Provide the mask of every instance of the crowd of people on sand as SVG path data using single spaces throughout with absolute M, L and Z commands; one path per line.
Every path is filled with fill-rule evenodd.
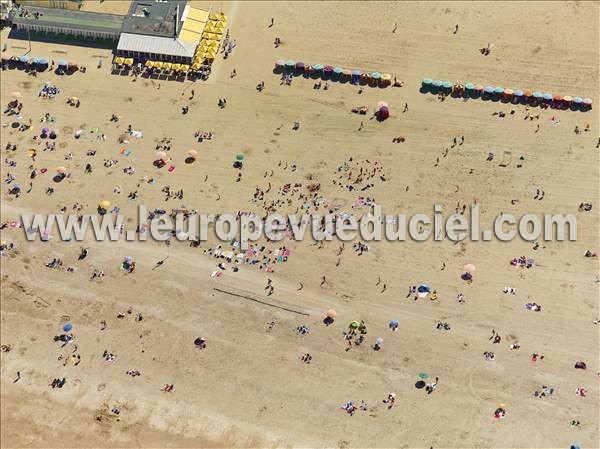
M 330 183 L 306 172 L 305 167 L 293 161 L 279 161 L 278 165 L 266 170 L 262 181 L 257 184 L 249 201 L 257 211 L 239 211 L 238 216 L 251 214 L 260 219 L 262 227 L 267 214 L 278 212 L 328 212 L 334 214 L 334 219 L 367 212 L 377 203 L 374 197 L 359 193 L 380 187 L 390 179 L 391 174 L 378 160 L 349 158 L 338 165 L 331 177 L 331 183 L 343 191 L 357 195 L 349 211 L 326 197 L 322 186 Z M 226 243 L 207 246 L 198 241 L 191 242 L 190 246 L 201 249 L 202 253 L 216 260 L 216 269 L 210 274 L 215 281 L 226 272 L 236 273 L 243 267 L 251 265 L 267 273 L 274 273 L 275 267 L 288 261 L 292 253 L 292 232 L 288 224 L 283 242 L 255 242 L 242 251 L 240 241 L 233 239 Z M 370 349 L 376 353 L 384 351 L 383 338 L 377 336 L 367 344 L 367 326 L 364 320 L 356 320 L 341 332 L 340 344 L 346 351 Z M 82 360 L 72 331 L 53 336 L 63 350 L 69 344 L 69 353 L 60 353 L 57 360 L 65 367 L 68 363 L 78 367 Z M 494 329 L 488 341 L 500 348 L 495 352 L 487 350 L 482 353 L 484 362 L 493 362 L 502 357 L 500 350 L 508 339 L 510 351 L 520 350 L 521 345 L 507 337 L 503 345 L 501 336 Z M 55 151 L 58 132 L 42 130 L 31 138 L 32 144 L 40 147 L 44 143 L 44 151 Z M 184 189 L 165 184 L 161 190 L 166 200 L 184 200 Z M 181 206 L 169 212 L 161 207 L 150 212 L 149 219 L 166 214 L 173 216 L 179 213 L 188 216 L 197 212 Z M 369 411 L 365 400 L 359 402 L 347 401 L 340 407 L 351 416 L 360 411 Z M 61 93 L 61 88 L 46 82 L 37 95 L 41 99 L 51 99 Z M 60 257 L 54 257 L 44 264 L 49 269 L 75 272 L 74 266 L 64 264 Z M 15 99 L 7 104 L 4 114 L 8 116 L 21 116 L 24 102 Z M 536 265 L 535 260 L 521 255 L 509 261 L 512 266 L 530 269 Z M 35 167 L 37 152 L 33 148 L 28 155 L 33 163 L 29 168 L 31 183 L 46 171 Z M 19 198 L 22 192 L 14 174 L 8 172 L 4 182 L 11 186 L 9 193 Z M 119 270 L 131 275 L 136 269 L 136 262 L 127 255 L 119 265 Z M 75 133 L 75 138 L 94 136 L 97 144 L 106 143 L 106 135 L 98 130 L 89 134 L 83 131 Z M 169 152 L 175 145 L 172 138 L 164 137 L 155 145 L 155 150 Z M 221 49 L 225 59 L 236 47 L 236 41 L 231 39 L 227 33 Z M 554 387 L 543 385 L 532 393 L 535 398 L 544 398 L 554 395 Z M 304 323 L 292 329 L 294 333 L 308 340 L 312 338 L 311 328 Z M 303 352 L 298 358 L 304 365 L 316 364 L 321 361 L 312 352 Z M 131 123 L 119 143 L 129 143 L 128 138 L 143 138 L 142 132 L 134 130 Z M 198 143 L 215 138 L 214 132 L 197 130 L 192 134 Z M 137 323 L 145 319 L 140 312 L 134 314 L 131 308 L 118 314 L 116 319 L 123 320 L 131 315 Z M 397 394 L 390 391 L 381 402 L 390 410 L 396 405 Z M 371 250 L 367 243 L 357 242 L 352 245 L 353 252 L 359 256 Z M 106 275 L 102 268 L 93 268 L 89 281 L 102 282 Z M 457 136 L 441 155 L 445 158 L 450 149 L 464 144 L 466 136 Z M 262 294 L 268 297 L 275 295 L 277 286 L 269 278 Z M 432 382 L 422 384 L 428 396 L 438 389 L 439 376 Z M 67 382 L 67 377 L 55 377 L 50 384 L 51 388 L 63 388 Z M 159 178 L 145 174 L 136 185 L 156 184 Z M 242 182 L 243 161 L 237 161 L 234 166 L 238 171 L 232 182 Z M 117 355 L 105 349 L 101 358 L 108 363 L 117 362 Z M 523 307 L 528 311 L 541 312 L 543 307 L 535 302 L 526 302 Z M 453 328 L 446 320 L 435 321 L 435 329 L 449 331 Z M 102 164 L 108 170 L 120 163 L 118 158 L 107 157 Z M 507 415 L 505 405 L 494 410 L 493 418 L 502 419 Z M 129 164 L 121 170 L 122 175 L 133 176 L 137 171 L 133 165 Z M 40 119 L 41 123 L 55 123 L 58 119 L 48 112 Z M 1 256 L 15 248 L 14 244 L 3 242 L 0 248 Z M 419 298 L 418 286 L 410 285 L 407 297 Z M 592 203 L 582 202 L 579 206 L 579 212 L 592 212 Z M 96 176 L 91 163 L 84 163 L 83 174 Z M 507 112 L 501 111 L 491 114 L 500 118 L 516 115 L 514 109 Z M 534 352 L 530 355 L 532 364 L 545 359 L 545 355 Z M 517 289 L 506 285 L 501 291 L 506 295 L 517 295 Z M 89 248 L 82 248 L 78 260 L 87 260 L 90 255 Z M 577 396 L 585 397 L 588 389 L 579 385 L 574 391 Z M 399 332 L 398 320 L 391 320 L 388 325 L 391 332 Z M 138 369 L 130 369 L 124 373 L 133 378 L 143 375 Z M 17 167 L 17 161 L 5 157 L 4 164 L 12 169 Z M 539 114 L 533 115 L 526 109 L 525 121 L 539 120 Z M 174 384 L 166 383 L 160 390 L 171 394 L 174 390 Z M 8 143 L 5 152 L 18 153 L 17 144 Z M 576 361 L 573 369 L 586 370 L 588 366 L 582 361 Z M 327 327 L 332 326 L 336 320 L 328 315 L 322 322 Z M 87 207 L 77 202 L 72 209 L 81 214 Z M 328 83 L 314 83 L 314 89 L 328 90 Z M 206 349 L 206 339 L 197 339 L 195 347 Z M 592 130 L 589 124 L 582 129 L 575 127 L 575 135 Z M 27 126 L 23 121 L 19 126 L 20 131 L 28 130 L 33 126 L 30 119 Z M 116 126 L 122 118 L 113 113 L 109 121 Z M 468 205 L 459 203 L 455 212 L 464 214 Z M 459 304 L 466 304 L 465 295 L 459 292 L 456 299 Z M 438 292 L 428 291 L 429 300 L 438 301 Z M 221 108 L 227 107 L 227 98 L 219 98 L 217 105 Z M 139 193 L 137 189 L 127 195 L 128 199 L 137 200 Z M 282 83 L 291 85 L 293 76 L 284 75 Z M 272 330 L 278 322 L 274 319 L 267 323 L 267 331 Z M 407 141 L 403 135 L 392 139 L 393 144 Z M 95 157 L 97 149 L 87 149 L 86 157 Z M 597 257 L 597 253 L 587 249 L 584 257 Z M 320 286 L 325 289 L 330 284 L 323 275 Z M 338 265 L 345 248 L 343 243 L 338 252 Z M 266 87 L 262 80 L 255 88 L 260 92 Z M 2 352 L 8 352 L 13 348 L 9 345 L 2 345 Z M 107 321 L 102 319 L 100 331 L 107 329 Z M 54 194 L 54 187 L 46 187 L 45 194 Z M 114 186 L 113 193 L 121 194 L 121 186 Z M 544 192 L 538 189 L 537 199 L 544 198 Z M 81 101 L 70 99 L 70 103 L 78 107 Z M 572 419 L 571 426 L 577 427 L 582 423 Z M 72 153 L 67 153 L 65 160 L 72 161 Z M 299 130 L 300 121 L 294 123 L 293 129 Z M 318 250 L 324 247 L 323 242 L 315 244 Z M 114 207 L 109 213 L 118 213 L 120 208 Z M 138 225 L 137 231 L 142 234 L 146 230 Z M 286 180 L 277 184 L 272 180 L 282 178 Z M 188 113 L 190 107 L 184 106 L 181 112 Z M 125 150 L 122 155 L 127 158 L 132 154 Z M 231 74 L 232 79 L 238 75 L 234 68 Z M 120 408 L 113 408 L 113 413 L 120 414 Z M 281 41 L 277 36 L 275 46 L 281 45 Z M 489 54 L 489 46 L 481 54 Z M 2 229 L 8 227 L 9 223 L 2 223 Z M 382 292 L 388 287 L 384 281 Z M 301 282 L 298 292 L 304 287 Z M 60 211 L 66 212 L 66 205 Z M 408 111 L 408 103 L 403 111 Z

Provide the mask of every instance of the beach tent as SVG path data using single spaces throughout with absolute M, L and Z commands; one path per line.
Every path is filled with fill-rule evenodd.
M 431 291 L 430 287 L 426 284 L 422 284 L 418 286 L 417 291 L 420 293 L 428 293 Z

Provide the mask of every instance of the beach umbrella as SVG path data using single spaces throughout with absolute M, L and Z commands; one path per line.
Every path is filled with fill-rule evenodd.
M 56 170 L 57 172 L 62 174 L 66 172 L 66 168 L 64 166 L 60 166 L 56 168 Z
M 302 62 L 297 62 L 295 68 L 300 71 L 304 71 L 305 67 L 305 64 Z
M 494 93 L 496 94 L 500 94 L 504 93 L 504 88 L 502 87 L 495 87 L 494 89 Z
M 68 332 L 72 330 L 73 326 L 71 323 L 66 323 L 63 327 L 63 331 L 66 332 Z
M 483 85 L 477 84 L 479 85 L 475 85 L 474 90 L 478 92 L 482 92 L 484 89 Z
M 383 106 L 377 111 L 377 115 L 379 120 L 384 120 L 388 118 L 389 116 L 389 109 L 387 106 Z
M 60 61 L 59 59 L 57 63 L 59 67 L 67 67 L 68 63 L 66 60 L 61 59 Z
M 494 92 L 494 88 L 491 86 L 487 86 L 484 88 L 484 92 L 490 94 Z
M 384 341 L 383 338 L 379 337 L 378 337 L 375 342 L 375 345 L 379 346 L 383 346 L 382 345 Z
M 399 321 L 397 320 L 390 320 L 389 322 L 389 326 L 392 327 L 397 326 L 399 325 Z
M 553 99 L 553 101 L 562 101 L 563 99 L 563 97 L 559 94 L 554 94 Z
M 187 64 L 181 64 L 180 69 L 180 71 L 185 73 L 186 72 L 189 70 L 190 66 Z
M 337 313 L 335 310 L 331 309 L 326 312 L 326 316 L 333 319 L 334 318 L 336 317 Z
M 354 320 L 349 324 L 349 328 L 353 329 L 357 329 L 360 325 L 360 321 L 356 320 Z
M 130 66 L 133 65 L 134 61 L 133 58 L 126 58 L 124 61 L 124 65 Z
M 147 68 L 152 68 L 154 64 L 154 62 L 150 60 L 147 60 L 144 65 Z M 120 64 L 122 63 L 122 58 L 115 58 L 115 63 Z M 117 62 L 117 59 L 121 59 L 121 62 Z
M 514 91 L 511 89 L 504 89 L 504 94 L 510 96 L 514 95 Z
M 353 73 L 350 69 L 345 69 L 342 71 L 342 75 L 347 76 L 352 76 L 352 72 Z
M 422 81 L 422 85 L 423 87 L 427 87 L 431 85 L 433 82 L 434 81 L 430 78 L 424 78 Z
M 526 98 L 531 97 L 532 97 L 533 93 L 533 91 L 529 89 L 525 89 L 523 92 L 523 96 L 528 97 Z
M 99 203 L 99 207 L 103 209 L 108 210 L 108 209 L 111 205 L 110 201 L 106 200 L 103 200 Z
M 520 97 L 524 95 L 524 92 L 521 90 L 515 90 L 514 92 L 514 96 L 519 97 Z
M 34 65 L 38 63 L 38 58 L 34 57 L 32 57 L 27 63 L 31 65 Z
M 287 60 L 285 64 L 286 68 L 291 69 L 295 68 L 295 61 L 291 60 Z
M 464 265 L 463 270 L 468 273 L 472 273 L 476 271 L 476 269 L 475 265 L 469 263 L 469 264 Z
M 336 67 L 333 69 L 333 73 L 337 75 L 341 75 L 343 73 L 343 69 L 340 67 Z
M 157 151 L 155 155 L 157 159 L 163 160 L 167 158 L 167 154 L 163 151 Z
M 573 100 L 573 98 L 572 97 L 567 95 L 563 97 L 563 101 L 568 102 L 572 102 Z
M 421 293 L 425 293 L 430 292 L 430 287 L 426 284 L 422 284 L 418 287 L 417 291 Z
M 50 129 L 46 127 L 44 128 L 42 128 L 42 134 L 43 134 L 47 135 L 50 131 Z
M 198 156 L 198 152 L 197 151 L 192 149 L 187 152 L 187 155 L 192 158 L 196 158 Z
M 38 65 L 43 65 L 47 66 L 49 63 L 48 59 L 44 58 L 39 58 L 37 62 Z
M 242 154 L 237 154 L 236 156 L 236 160 L 241 161 L 243 161 L 245 158 L 246 157 Z
M 21 56 L 18 58 L 20 63 L 28 63 L 30 59 L 30 57 L 26 56 Z
M 377 72 L 373 72 L 371 75 L 372 79 L 376 81 L 379 81 L 377 80 L 381 79 L 381 73 Z
M 448 81 L 444 81 L 442 84 L 442 87 L 446 89 L 451 89 L 453 85 L 452 82 Z
M 434 80 L 432 83 L 433 86 L 437 88 L 442 87 L 443 83 L 441 80 Z
M 588 98 L 584 98 L 582 101 L 586 106 L 590 106 L 591 108 L 592 103 L 592 99 Z
M 474 84 L 470 83 L 466 83 L 465 85 L 465 89 L 468 90 L 474 90 L 475 87 Z
M 381 75 L 381 79 L 382 81 L 391 82 L 392 76 L 389 74 L 385 73 Z
M 425 372 L 422 372 L 418 374 L 418 377 L 423 380 L 427 379 L 429 378 L 429 374 Z
M 132 263 L 133 259 L 131 256 L 125 256 L 124 258 L 124 262 L 128 263 Z
M 1 58 L 2 62 L 7 62 L 11 60 L 12 56 L 10 55 L 6 52 L 2 52 L 1 54 Z
M 378 110 L 382 108 L 383 107 L 388 107 L 388 104 L 387 103 L 383 101 L 379 101 L 377 104 L 377 108 Z
M 579 104 L 583 103 L 583 99 L 580 97 L 577 96 L 573 98 L 573 103 L 578 104 Z
M 172 66 L 172 63 L 168 62 L 163 63 L 163 67 L 162 65 L 163 70 L 171 70 Z
M 581 447 L 579 443 L 574 443 L 570 445 L 570 449 L 581 449 Z
M 550 93 L 544 93 L 543 95 L 543 99 L 549 101 L 553 99 L 553 95 Z
M 354 70 L 353 72 L 352 70 L 352 75 L 355 76 L 361 76 L 362 74 L 363 73 L 359 70 Z
M 314 66 L 313 64 L 313 69 L 317 72 L 323 71 L 324 70 L 324 66 L 321 64 L 315 64 Z
M 325 65 L 323 69 L 325 73 L 333 73 L 334 67 L 330 65 Z
M 540 92 L 537 91 L 533 92 L 533 97 L 537 99 L 541 99 L 543 98 L 543 94 Z
M 199 337 L 194 340 L 194 345 L 199 346 L 203 346 L 205 344 L 205 340 L 203 338 Z

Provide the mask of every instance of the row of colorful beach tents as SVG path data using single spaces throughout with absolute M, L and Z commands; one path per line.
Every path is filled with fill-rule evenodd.
M 360 70 L 352 70 L 335 67 L 331 65 L 315 64 L 307 64 L 290 60 L 279 60 L 275 62 L 275 73 L 286 73 L 292 75 L 305 75 L 317 78 L 330 79 L 334 81 L 349 82 L 355 84 L 363 83 L 366 84 L 374 84 L 383 87 L 389 86 L 392 82 L 392 77 L 390 74 L 377 72 L 364 72 Z
M 13 64 L 36 69 L 42 71 L 48 69 L 50 63 L 49 59 L 41 57 L 21 56 L 12 56 L 5 52 L 3 52 L 1 56 L 1 61 L 3 66 Z M 78 70 L 78 65 L 74 61 L 61 60 L 56 61 L 58 68 L 66 71 L 71 70 Z
M 473 98 L 480 98 L 486 100 L 499 100 L 516 104 L 520 103 L 534 105 L 539 105 L 544 104 L 556 108 L 568 108 L 582 110 L 590 110 L 592 107 L 592 99 L 578 96 L 574 96 L 555 94 L 527 89 L 514 89 L 469 83 L 462 84 L 428 78 L 424 78 L 421 83 L 421 93 L 444 94 L 458 97 Z

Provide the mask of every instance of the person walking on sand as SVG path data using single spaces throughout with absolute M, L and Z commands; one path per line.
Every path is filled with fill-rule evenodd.
M 403 113 L 407 112 L 409 108 L 408 107 L 408 103 L 406 102 L 404 106 Z
M 393 33 L 395 33 L 398 27 L 398 25 L 399 24 L 395 23 L 394 28 L 392 32 Z
M 271 21 L 268 27 L 270 28 L 274 26 L 274 18 L 271 18 Z
M 459 27 L 458 23 L 457 25 L 456 23 L 455 28 L 453 34 L 457 34 Z

